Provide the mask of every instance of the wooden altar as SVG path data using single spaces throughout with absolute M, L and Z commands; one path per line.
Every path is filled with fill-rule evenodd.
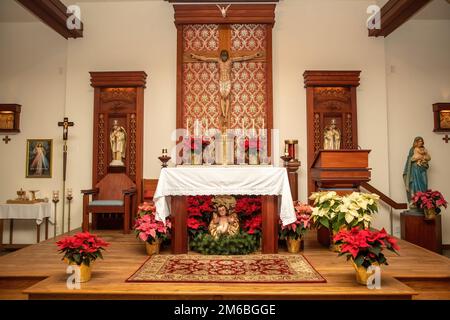
M 278 205 L 278 196 L 262 196 L 262 253 L 267 254 L 278 253 L 278 220 L 279 220 L 277 211 Z M 171 202 L 171 209 L 174 213 L 172 220 L 172 237 L 171 242 L 172 254 L 183 254 L 188 253 L 188 238 L 186 196 L 173 196 Z

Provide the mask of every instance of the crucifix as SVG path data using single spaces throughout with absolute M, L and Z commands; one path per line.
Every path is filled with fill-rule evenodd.
M 211 57 L 194 54 L 191 54 L 191 58 L 204 62 L 212 62 L 218 64 L 219 72 L 219 90 L 221 99 L 220 103 L 221 109 L 221 115 L 223 123 L 223 128 L 228 129 L 230 102 L 230 95 L 232 87 L 231 75 L 231 71 L 233 63 L 246 61 L 261 57 L 262 57 L 262 53 L 258 52 L 254 54 L 244 56 L 230 57 L 228 51 L 229 50 L 221 50 L 219 57 Z
M 444 138 L 441 139 L 445 141 L 445 143 L 449 144 L 448 143 L 450 140 L 450 138 L 447 133 L 444 137 Z
M 8 137 L 10 136 L 6 136 L 2 139 L 5 143 L 6 144 L 10 143 L 8 142 L 12 140 Z
M 68 131 L 69 127 L 73 127 L 74 126 L 74 122 L 70 122 L 67 117 L 64 117 L 64 119 L 62 122 L 58 122 L 58 126 L 63 128 L 63 138 L 64 142 L 63 151 L 63 193 L 62 199 L 63 199 L 62 205 L 63 203 L 62 212 L 62 235 L 64 232 L 64 228 L 65 222 L 64 224 L 65 216 L 65 186 L 66 182 L 67 160 L 67 149 Z M 56 221 L 57 217 L 55 215 L 55 227 L 56 225 Z

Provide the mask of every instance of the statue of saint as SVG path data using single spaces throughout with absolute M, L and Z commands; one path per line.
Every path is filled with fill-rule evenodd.
M 236 57 L 230 58 L 227 50 L 222 50 L 219 58 L 207 57 L 194 54 L 191 54 L 191 58 L 201 61 L 206 62 L 213 62 L 218 64 L 219 72 L 219 87 L 221 99 L 221 109 L 223 125 L 224 128 L 227 128 L 228 124 L 228 120 L 230 103 L 230 95 L 232 86 L 231 79 L 231 71 L 233 62 L 238 62 L 247 61 L 262 56 L 262 54 L 258 53 L 246 56 Z
M 337 128 L 335 119 L 332 119 L 330 125 L 326 126 L 324 130 L 324 144 L 323 149 L 326 150 L 339 150 L 341 145 L 341 134 L 339 129 Z
M 109 166 L 124 166 L 122 159 L 125 159 L 126 143 L 127 136 L 126 131 L 123 127 L 119 125 L 117 120 L 114 120 L 113 128 L 110 134 L 110 141 L 112 153 L 112 160 Z
M 217 197 L 214 202 L 216 203 L 217 212 L 214 212 L 208 229 L 213 238 L 217 239 L 222 235 L 232 236 L 238 234 L 240 229 L 239 223 L 239 219 L 236 213 L 231 209 L 233 202 L 235 205 L 235 199 L 227 196 L 227 197 Z M 218 202 L 216 199 L 218 198 Z M 231 198 L 233 199 L 230 201 Z
M 428 190 L 427 171 L 429 167 L 428 163 L 431 159 L 430 155 L 424 146 L 424 141 L 422 137 L 415 137 L 413 145 L 410 149 L 404 169 L 403 176 L 404 182 L 405 184 L 408 202 L 410 203 L 412 197 L 416 192 L 421 191 L 423 192 Z

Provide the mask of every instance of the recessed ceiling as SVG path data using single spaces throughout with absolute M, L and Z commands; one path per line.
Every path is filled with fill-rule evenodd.
M 450 20 L 450 2 L 447 0 L 434 0 L 417 13 L 412 19 L 421 20 Z
M 39 20 L 26 9 L 22 7 L 19 3 L 14 0 L 0 0 L 0 22 L 35 22 Z

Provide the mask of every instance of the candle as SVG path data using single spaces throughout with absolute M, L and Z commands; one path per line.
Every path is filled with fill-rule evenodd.
M 206 135 L 208 133 L 209 127 L 209 123 L 208 118 L 206 118 L 205 131 Z
M 199 119 L 195 119 L 194 126 L 194 136 L 197 137 L 199 136 Z
M 187 134 L 188 137 L 189 135 L 189 118 L 187 118 L 186 128 Z

